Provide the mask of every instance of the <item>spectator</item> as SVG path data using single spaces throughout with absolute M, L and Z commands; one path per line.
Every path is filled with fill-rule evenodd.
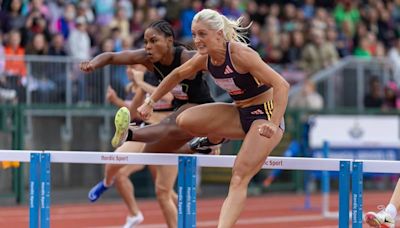
M 315 110 L 320 110 L 324 107 L 324 102 L 322 96 L 316 91 L 314 83 L 309 80 L 305 80 L 303 84 L 301 94 L 298 96 L 294 96 L 289 102 L 289 107 L 294 108 L 306 109 Z
M 14 77 L 22 78 L 26 76 L 27 73 L 25 63 L 23 59 L 25 55 L 25 50 L 21 45 L 21 35 L 19 31 L 17 30 L 12 30 L 8 35 L 8 45 L 4 48 L 5 58 L 6 56 L 5 69 L 5 73 L 7 76 Z
M 25 21 L 26 19 L 24 15 L 22 15 L 22 0 L 12 0 L 10 6 L 10 10 L 6 11 L 4 21 L 0 22 L 1 25 L 2 23 L 2 30 L 5 34 L 12 30 L 21 30 L 25 25 Z
M 28 83 L 28 88 L 29 92 L 32 92 L 32 102 L 45 102 L 49 103 L 54 97 L 56 86 L 56 84 L 49 78 L 53 75 L 48 75 L 48 71 L 47 62 L 42 59 L 40 59 L 31 62 L 31 77 Z M 38 33 L 33 38 L 32 42 L 28 44 L 26 54 L 30 55 L 41 56 L 48 55 L 48 45 L 46 40 L 44 34 Z
M 242 14 L 239 8 L 240 6 L 240 1 L 238 0 L 227 0 L 229 1 L 224 1 L 224 5 L 221 10 L 221 13 L 225 15 L 227 17 L 231 19 L 238 19 L 241 15 Z
M 95 22 L 95 16 L 91 8 L 90 7 L 90 0 L 81 0 L 77 5 L 76 9 L 77 13 L 77 17 L 83 17 L 85 18 L 87 23 L 91 24 Z
M 68 46 L 71 56 L 80 60 L 89 59 L 91 55 L 90 54 L 90 47 L 91 49 L 90 39 L 88 34 L 87 29 L 86 19 L 83 17 L 78 17 L 76 20 L 76 29 L 72 30 L 70 35 L 68 39 Z
M 392 64 L 391 64 L 393 71 L 394 80 L 399 84 L 400 82 L 400 39 L 397 39 L 395 42 L 394 46 L 389 50 L 388 55 L 389 58 Z
M 306 19 L 310 19 L 314 17 L 315 11 L 315 0 L 305 0 L 305 2 L 303 6 L 302 5 L 302 10 L 304 14 L 304 16 Z
M 2 33 L 0 33 L 0 77 L 2 77 L 5 69 L 5 54 L 3 44 Z
M 385 87 L 384 89 L 384 93 L 383 104 L 382 106 L 383 110 L 395 110 L 400 108 L 400 100 L 398 87 L 396 83 L 392 81 L 389 81 Z
M 191 27 L 193 16 L 202 9 L 202 2 L 199 0 L 196 0 L 192 1 L 184 1 L 188 4 L 191 2 L 191 6 L 189 7 L 185 7 L 185 8 L 181 13 L 180 17 L 181 21 L 181 35 L 184 42 L 191 42 L 192 38 Z
M 360 20 L 360 13 L 356 6 L 357 2 L 352 0 L 342 0 L 337 4 L 333 13 L 333 15 L 338 25 L 342 25 L 344 21 L 349 21 L 352 28 L 354 29 Z
M 73 30 L 72 30 L 67 42 L 68 42 L 68 50 L 71 56 L 76 59 L 82 60 L 89 59 L 91 55 L 91 44 L 89 35 L 87 31 L 87 23 L 85 17 L 78 17 L 75 22 L 77 27 Z M 86 93 L 87 81 L 86 76 L 79 71 L 79 66 L 75 64 L 73 76 L 74 84 L 74 96 L 75 96 L 74 100 L 78 101 L 80 105 L 86 105 L 89 101 Z
M 302 69 L 308 74 L 312 74 L 329 66 L 333 64 L 338 61 L 338 54 L 335 46 L 331 43 L 325 40 L 325 35 L 322 30 L 314 29 L 311 34 L 312 36 L 312 42 L 305 46 L 302 52 L 301 65 Z
M 56 0 L 54 1 L 48 1 L 47 5 L 50 13 L 49 28 L 52 34 L 57 33 L 58 31 L 57 25 L 58 21 L 58 19 L 62 17 L 64 12 L 64 7 L 65 9 L 66 4 L 65 0 Z
M 38 12 L 42 15 L 43 15 L 45 19 L 50 19 L 50 13 L 48 8 L 46 4 L 45 5 L 43 0 L 31 0 L 31 2 L 29 8 L 29 12 L 33 12 L 37 11 Z
M 17 91 L 18 100 L 21 102 L 25 102 L 25 88 L 23 85 L 25 81 L 25 77 L 27 76 L 26 66 L 24 61 L 25 53 L 25 49 L 21 45 L 21 33 L 17 30 L 12 30 L 8 35 L 8 40 L 7 44 L 4 49 L 5 59 L 6 57 L 4 72 L 5 70 L 5 88 L 15 90 Z
M 362 58 L 370 58 L 372 55 L 370 49 L 370 41 L 368 37 L 364 37 L 362 38 L 361 39 L 360 44 L 354 51 L 354 56 Z
M 56 63 L 52 63 L 52 67 L 48 69 L 48 76 L 49 74 L 56 87 L 55 91 L 56 91 L 55 97 L 55 101 L 61 102 L 65 101 L 65 92 L 67 75 L 66 74 L 66 68 L 67 64 L 64 62 L 54 62 Z M 53 35 L 52 41 L 50 46 L 49 49 L 48 55 L 57 56 L 67 56 L 67 53 L 64 47 L 65 43 L 64 36 L 60 33 Z
M 100 25 L 101 26 L 107 26 L 112 21 L 114 13 L 114 1 L 112 0 L 95 0 L 91 1 L 93 2 L 94 9 L 96 13 L 96 23 Z
M 110 24 L 109 25 L 110 29 L 118 28 L 119 32 L 121 33 L 121 37 L 125 37 L 129 36 L 129 31 L 130 31 L 128 18 L 126 16 L 125 9 L 121 8 L 118 8 L 114 18 L 112 20 Z
M 74 29 L 75 25 L 75 23 L 74 19 L 76 15 L 76 9 L 74 5 L 72 4 L 67 4 L 64 9 L 64 12 L 62 17 L 58 19 L 57 24 L 57 31 L 63 35 L 65 39 L 68 39 L 70 32 Z
M 344 21 L 341 27 L 343 29 L 339 29 L 338 34 L 338 36 L 336 42 L 336 47 L 338 51 L 340 57 L 344 57 L 349 55 L 352 53 L 353 45 L 353 33 L 350 22 L 348 21 Z
M 382 107 L 383 103 L 382 88 L 381 84 L 378 78 L 379 77 L 374 76 L 370 79 L 369 84 L 369 89 L 367 94 L 365 95 L 364 100 L 364 106 L 367 108 L 378 108 Z
M 289 49 L 289 60 L 296 68 L 299 64 L 299 62 L 301 58 L 301 53 L 304 46 L 305 41 L 304 34 L 300 31 L 294 31 L 291 36 L 292 44 Z
M 61 56 L 66 56 L 67 54 L 67 53 L 64 47 L 65 42 L 64 39 L 63 35 L 60 33 L 56 34 L 54 34 L 52 40 L 48 53 L 48 55 Z

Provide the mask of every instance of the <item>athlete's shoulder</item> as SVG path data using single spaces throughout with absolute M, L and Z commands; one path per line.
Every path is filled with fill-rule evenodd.
M 185 62 L 192 58 L 192 57 L 196 55 L 197 51 L 193 50 L 188 50 L 184 48 L 182 51 L 181 58 L 182 62 Z
M 241 55 L 243 52 L 248 53 L 254 53 L 256 52 L 247 45 L 241 42 L 230 42 L 230 53 L 233 54 L 237 54 Z
M 257 61 L 259 57 L 258 53 L 245 44 L 240 42 L 231 42 L 230 51 L 230 55 L 231 59 L 236 67 L 238 67 L 238 70 L 245 71 L 243 72 L 247 71 L 247 67 Z

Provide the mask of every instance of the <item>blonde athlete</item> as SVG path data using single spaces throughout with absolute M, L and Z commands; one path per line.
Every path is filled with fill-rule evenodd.
M 152 113 L 154 103 L 183 80 L 195 72 L 208 70 L 218 85 L 227 91 L 234 100 L 234 104 L 222 103 L 214 103 L 199 105 L 183 111 L 177 118 L 177 125 L 193 135 L 206 136 L 212 138 L 244 139 L 243 143 L 238 154 L 233 167 L 228 195 L 223 204 L 219 217 L 218 228 L 224 228 L 233 227 L 243 210 L 247 196 L 247 190 L 250 180 L 261 168 L 268 156 L 280 141 L 284 131 L 283 116 L 286 109 L 289 89 L 289 84 L 263 61 L 257 53 L 246 45 L 243 36 L 240 32 L 249 29 L 240 27 L 240 21 L 231 21 L 216 11 L 208 9 L 204 9 L 195 15 L 192 24 L 193 39 L 198 52 L 195 56 L 181 66 L 171 72 L 160 84 L 155 91 L 138 110 L 143 118 L 148 118 Z

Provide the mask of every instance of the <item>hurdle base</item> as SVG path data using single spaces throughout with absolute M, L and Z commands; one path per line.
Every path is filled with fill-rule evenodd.
M 325 211 L 327 212 L 323 212 L 322 215 L 324 218 L 331 219 L 338 219 L 339 217 L 339 213 L 337 210 L 336 212 L 330 211 Z M 349 211 L 349 217 L 351 220 L 352 216 L 352 212 L 350 211 Z

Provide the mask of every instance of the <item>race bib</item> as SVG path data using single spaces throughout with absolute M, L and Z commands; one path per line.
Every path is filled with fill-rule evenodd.
M 184 92 L 184 89 L 182 85 L 181 84 L 177 85 L 177 86 L 173 88 L 171 92 L 176 99 L 183 100 L 188 100 L 188 96 L 186 92 Z
M 234 95 L 236 95 L 244 93 L 244 91 L 238 87 L 236 85 L 233 79 L 234 78 L 222 78 L 224 79 L 218 78 L 213 78 L 216 84 L 222 88 L 222 89 L 226 90 L 229 94 Z

